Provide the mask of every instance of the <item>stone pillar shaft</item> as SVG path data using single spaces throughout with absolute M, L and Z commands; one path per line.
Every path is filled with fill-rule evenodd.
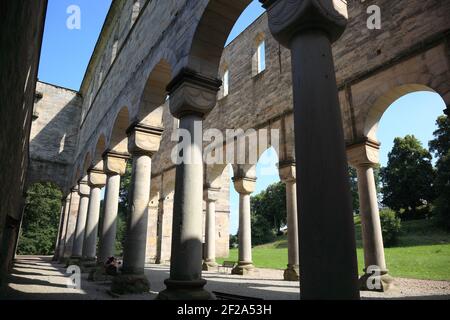
M 76 227 L 75 231 L 75 235 L 72 252 L 72 257 L 81 258 L 83 252 L 83 246 L 87 216 L 88 207 L 89 203 L 89 199 L 88 195 L 84 194 L 80 194 L 80 198 L 78 214 Z
M 67 200 L 63 199 L 60 213 L 60 217 L 59 221 L 58 232 L 55 246 L 53 260 L 54 261 L 58 260 L 59 256 L 59 249 L 61 245 L 63 234 L 62 235 L 62 230 L 64 225 L 66 208 L 66 201 Z
M 60 239 L 58 249 L 58 259 L 62 258 L 64 255 L 64 250 L 67 240 L 66 235 L 67 237 L 67 231 L 68 221 L 70 213 L 70 208 L 71 198 L 72 194 L 70 193 L 67 197 L 65 202 L 64 211 L 64 220 L 62 221 L 62 225 Z
M 123 269 L 123 274 L 144 274 L 146 243 L 148 216 L 148 206 L 150 194 L 151 170 L 151 159 L 149 155 L 143 154 L 133 154 L 133 161 L 131 187 L 129 196 L 131 201 L 129 215 L 127 223 L 127 233 L 124 250 Z
M 302 298 L 359 298 L 355 237 L 349 186 L 341 116 L 330 40 L 324 31 L 304 31 L 292 39 L 292 54 L 294 97 L 294 116 L 296 143 L 296 158 L 299 165 L 297 178 L 302 187 L 298 195 L 298 204 L 300 219 L 298 226 L 300 243 L 299 251 L 302 270 L 300 275 Z M 323 285 L 318 285 L 318 279 L 324 279 Z
M 221 81 L 207 77 L 194 70 L 183 68 L 167 87 L 170 97 L 170 110 L 173 116 L 179 119 L 179 128 L 185 130 L 190 133 L 190 141 L 183 141 L 182 160 L 176 168 L 172 234 L 170 279 L 165 280 L 166 289 L 159 293 L 158 299 L 170 300 L 175 299 L 198 299 L 203 300 L 215 297 L 203 288 L 207 281 L 202 278 L 202 262 L 203 186 L 204 179 L 203 170 L 203 162 L 202 145 L 203 141 L 202 122 L 205 115 L 210 112 L 215 105 Z
M 250 202 L 250 194 L 239 194 L 239 264 L 247 264 L 252 263 L 251 234 L 251 225 Z
M 215 244 L 215 238 L 216 232 L 215 223 L 216 225 L 215 216 L 215 206 L 216 202 L 211 200 L 207 200 L 206 217 L 206 230 L 205 234 L 206 248 L 206 262 L 215 262 L 216 255 Z
M 85 236 L 83 244 L 83 258 L 89 260 L 95 260 L 96 256 L 97 239 L 99 218 L 100 212 L 101 190 L 100 186 L 92 186 L 91 188 L 89 200 L 88 212 L 85 231 Z
M 251 225 L 250 195 L 254 190 L 256 183 L 256 178 L 242 177 L 238 176 L 238 177 L 233 178 L 235 188 L 239 195 L 239 223 L 238 240 L 239 244 L 238 253 L 238 264 L 232 271 L 233 274 L 245 275 L 254 269 L 252 258 Z
M 288 267 L 294 267 L 298 268 L 299 264 L 298 238 L 298 230 L 297 207 L 297 190 L 295 181 L 287 181 L 286 184 L 286 193 L 287 215 L 288 239 Z
M 74 241 L 75 243 L 75 236 L 77 220 L 79 206 L 80 198 L 78 191 L 78 188 L 74 188 L 71 193 L 69 209 L 69 215 L 67 221 L 65 235 L 65 241 L 64 245 L 63 254 L 60 258 L 68 258 L 72 256 Z
M 177 166 L 176 173 L 174 201 L 173 222 L 171 257 L 170 279 L 178 281 L 187 281 L 198 280 L 201 278 L 202 266 L 202 229 L 203 175 L 202 152 L 202 143 L 194 138 L 194 127 L 196 122 L 201 124 L 202 118 L 195 115 L 188 115 L 180 119 L 180 128 L 188 130 L 191 134 L 191 143 L 186 145 L 183 151 L 184 156 L 191 156 L 190 160 Z
M 378 204 L 378 200 L 373 168 L 369 165 L 359 165 L 357 168 L 358 192 L 359 194 L 362 235 L 364 251 L 364 257 L 365 267 L 374 266 L 378 266 L 382 272 L 387 272 L 385 259 L 381 225 Z
M 120 181 L 121 179 L 119 174 L 110 174 L 107 178 L 105 193 L 105 207 L 103 220 L 102 224 L 101 237 L 99 247 L 98 262 L 103 263 L 110 257 L 114 255 L 116 235 L 117 223 L 118 207 L 120 187 Z

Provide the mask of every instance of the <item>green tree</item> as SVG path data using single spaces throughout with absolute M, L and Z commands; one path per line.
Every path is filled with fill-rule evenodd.
M 360 212 L 360 208 L 359 197 L 358 188 L 357 171 L 355 168 L 349 167 L 348 172 L 349 172 L 350 186 L 352 198 L 352 203 L 354 212 L 357 214 L 361 213 Z M 374 169 L 374 177 L 378 194 L 380 195 L 381 191 L 380 184 L 381 186 L 381 182 L 380 173 L 381 168 L 378 164 Z
M 51 183 L 36 183 L 29 188 L 27 192 L 24 214 L 18 248 L 18 253 L 28 255 L 49 255 L 53 253 L 58 231 L 59 222 L 61 209 L 62 193 L 59 188 Z
M 435 189 L 437 197 L 434 203 L 433 213 L 436 214 L 439 224 L 450 230 L 450 121 L 448 117 L 443 115 L 438 118 L 436 122 L 438 128 L 434 133 L 434 139 L 429 143 L 430 151 L 434 153 L 437 158 L 436 169 Z
M 408 219 L 423 218 L 423 210 L 417 210 L 421 207 L 427 209 L 430 203 L 434 199 L 433 184 L 435 173 L 431 163 L 432 157 L 429 151 L 422 147 L 421 142 L 412 135 L 408 135 L 403 138 L 395 137 L 393 149 L 388 155 L 388 163 L 387 167 L 381 170 L 381 174 L 383 185 L 383 204 L 384 204 L 398 213 L 402 219 Z
M 123 251 L 126 233 L 127 219 L 129 207 L 129 190 L 131 181 L 132 165 L 130 160 L 127 165 L 125 174 L 121 178 L 121 184 L 119 194 L 118 216 L 117 221 L 116 248 L 116 254 L 120 255 Z
M 279 234 L 282 227 L 286 225 L 286 194 L 285 183 L 279 182 L 269 186 L 266 190 L 252 197 L 251 196 L 252 228 L 252 243 L 255 245 L 270 242 L 274 240 L 277 234 Z

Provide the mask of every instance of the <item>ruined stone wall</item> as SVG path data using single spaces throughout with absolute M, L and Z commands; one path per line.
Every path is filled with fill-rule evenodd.
M 29 147 L 28 143 L 33 111 L 33 104 L 37 73 L 47 2 L 46 0 L 26 1 L 6 0 L 0 2 L 1 19 L 0 24 L 0 168 L 0 286 L 4 275 L 9 268 L 14 255 L 16 242 L 22 216 L 24 199 L 23 195 L 28 163 Z
M 414 91 L 426 89 L 438 92 L 450 104 L 450 61 L 449 56 L 450 2 L 435 0 L 412 0 L 406 1 L 369 0 L 365 1 L 348 1 L 349 23 L 347 30 L 333 48 L 346 143 L 351 143 L 367 136 L 389 104 L 402 95 Z M 75 161 L 74 172 L 81 167 L 87 153 L 94 153 L 98 137 L 103 133 L 107 138 L 107 145 L 119 110 L 126 106 L 130 113 L 130 122 L 142 119 L 142 110 L 153 110 L 143 99 L 148 90 L 148 81 L 152 71 L 163 60 L 168 66 L 157 72 L 157 78 L 172 77 L 184 66 L 191 47 L 190 41 L 208 1 L 157 1 L 147 0 L 139 1 L 139 7 L 134 7 L 132 1 L 118 0 L 113 2 L 81 87 L 81 93 L 84 98 Z M 280 129 L 279 160 L 288 160 L 294 158 L 294 146 L 290 52 L 271 37 L 265 13 L 223 50 L 218 77 L 222 77 L 225 70 L 229 70 L 230 80 L 229 94 L 225 97 L 219 92 L 217 105 L 205 119 L 204 128 L 216 128 L 222 131 L 235 128 Z M 163 119 L 165 129 L 160 148 L 152 163 L 152 202 L 150 206 L 149 241 L 147 246 L 148 260 L 157 259 L 157 246 L 168 247 L 170 232 L 174 169 L 170 156 L 175 143 L 171 139 L 172 132 L 177 123 L 170 114 L 166 102 Z M 382 30 L 368 30 L 367 25 L 367 7 L 373 3 L 381 7 Z M 255 74 L 255 55 L 257 44 L 264 39 L 266 48 L 266 70 Z M 223 190 L 218 205 L 218 212 L 223 212 L 223 225 L 227 225 L 229 179 L 224 177 Z
M 27 184 L 30 185 L 36 182 L 44 182 L 49 181 L 58 185 L 63 192 L 67 194 L 72 176 L 73 166 L 77 143 L 80 122 L 82 98 L 78 93 L 71 90 L 40 82 L 37 82 L 36 92 L 39 97 L 34 106 L 34 115 L 35 119 L 32 124 L 30 139 L 30 166 L 28 172 Z

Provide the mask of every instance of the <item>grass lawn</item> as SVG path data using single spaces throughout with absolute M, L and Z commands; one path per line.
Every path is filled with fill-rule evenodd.
M 386 262 L 391 275 L 395 277 L 436 280 L 446 280 L 450 281 L 450 234 L 436 228 L 430 220 L 422 220 L 418 221 L 408 221 L 402 222 L 402 233 L 396 246 L 395 247 L 385 248 Z M 255 266 L 262 268 L 285 269 L 287 262 L 287 242 L 286 237 L 281 237 L 277 242 L 254 247 L 252 253 Z M 357 244 L 358 263 L 360 272 L 363 270 L 363 255 L 360 226 L 359 221 L 355 221 L 355 225 Z M 237 249 L 230 249 L 230 257 L 217 259 L 220 264 L 225 260 L 230 260 L 237 261 L 238 253 Z

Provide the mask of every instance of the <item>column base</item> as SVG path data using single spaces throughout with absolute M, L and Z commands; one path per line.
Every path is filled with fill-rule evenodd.
M 97 264 L 94 268 L 90 270 L 88 278 L 88 281 L 99 282 L 112 281 L 116 275 L 107 274 L 104 264 L 100 263 L 97 262 Z
M 72 265 L 75 265 L 80 266 L 82 259 L 82 257 L 80 256 L 70 256 L 72 257 L 66 258 L 65 262 L 65 266 L 66 268 Z
M 218 264 L 214 261 L 216 260 L 208 260 L 208 259 L 203 262 L 202 269 L 204 271 L 212 271 L 217 270 Z
M 288 263 L 287 268 L 284 272 L 284 280 L 287 281 L 299 281 L 299 265 L 289 265 Z
M 135 294 L 148 293 L 150 289 L 150 284 L 145 274 L 122 274 L 114 277 L 112 283 L 111 290 L 113 293 L 122 295 L 125 294 Z
M 97 265 L 96 260 L 95 258 L 82 258 L 79 265 L 82 273 L 89 273 L 96 268 Z
M 360 291 L 364 291 L 385 292 L 390 290 L 395 287 L 395 279 L 389 275 L 387 270 L 381 272 L 380 276 L 373 276 L 375 275 L 365 273 L 361 278 L 360 276 L 359 283 Z
M 251 274 L 254 270 L 255 267 L 254 266 L 252 262 L 238 262 L 238 265 L 232 269 L 231 274 L 238 275 L 246 275 Z
M 181 281 L 166 279 L 164 282 L 167 288 L 159 293 L 156 299 L 159 300 L 214 300 L 216 299 L 215 295 L 205 290 L 204 287 L 207 283 L 204 279 L 188 281 Z

